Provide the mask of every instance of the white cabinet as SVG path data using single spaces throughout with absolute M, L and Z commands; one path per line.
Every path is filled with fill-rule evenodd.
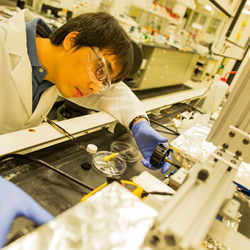
M 217 46 L 213 48 L 213 53 L 219 54 L 219 55 L 232 58 L 239 60 L 241 60 L 243 57 L 244 53 L 244 49 L 243 49 L 238 46 L 234 44 L 229 41 L 224 41 L 219 44 L 219 46 L 217 43 Z
M 213 1 L 215 2 L 223 9 L 229 14 L 232 16 L 234 16 L 241 2 L 241 0 L 217 0 Z
M 245 6 L 233 28 L 231 33 L 228 39 L 233 42 L 242 47 L 245 47 L 247 44 L 248 40 L 250 36 L 250 10 L 248 14 L 247 10 L 250 9 L 250 1 L 249 4 Z

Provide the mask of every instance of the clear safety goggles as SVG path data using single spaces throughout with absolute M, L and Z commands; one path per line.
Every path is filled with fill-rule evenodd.
M 97 84 L 100 85 L 100 91 L 101 91 L 105 90 L 111 86 L 111 80 L 110 75 L 107 64 L 103 56 L 100 52 L 100 51 L 92 47 L 89 48 L 91 48 L 90 52 L 88 56 L 87 70 L 90 78 L 91 80 L 92 81 Z

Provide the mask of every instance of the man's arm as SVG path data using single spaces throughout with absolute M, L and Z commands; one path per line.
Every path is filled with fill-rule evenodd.
M 103 111 L 109 114 L 118 120 L 123 125 L 128 128 L 132 120 L 139 116 L 143 116 L 147 117 L 143 104 L 134 94 L 127 85 L 122 82 L 115 84 L 110 88 L 104 91 L 99 94 L 94 95 L 94 94 L 87 97 L 81 98 L 70 98 L 69 100 L 81 106 L 100 111 Z
M 80 98 L 73 98 L 69 100 L 77 104 L 88 108 L 106 112 L 114 117 L 127 128 L 131 129 L 132 133 L 139 148 L 144 158 L 142 162 L 145 166 L 151 169 L 155 169 L 150 165 L 150 159 L 152 154 L 157 146 L 162 143 L 166 143 L 168 140 L 157 132 L 151 127 L 144 108 L 143 104 L 125 84 L 121 82 L 122 83 L 115 84 L 109 89 L 102 93 L 97 95 L 92 95 L 88 97 Z M 167 171 L 169 167 L 169 164 L 165 163 L 162 166 L 162 171 L 163 173 Z

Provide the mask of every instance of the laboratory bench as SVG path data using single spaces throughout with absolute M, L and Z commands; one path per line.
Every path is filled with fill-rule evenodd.
M 53 215 L 56 216 L 61 214 L 68 209 L 78 204 L 82 197 L 90 191 L 81 186 L 45 167 L 39 164 L 31 163 L 17 159 L 15 159 L 0 164 L 0 175 L 15 183 L 31 196 Z M 130 132 L 124 133 L 125 131 L 120 124 L 115 128 L 102 127 L 95 131 L 76 138 L 75 143 L 71 141 L 67 141 L 46 147 L 36 151 L 24 155 L 34 159 L 38 159 L 50 164 L 60 170 L 79 180 L 91 188 L 95 188 L 106 182 L 106 177 L 99 173 L 93 168 L 89 170 L 84 170 L 81 166 L 89 161 L 89 154 L 83 149 L 89 144 L 94 144 L 98 146 L 98 151 L 108 150 L 109 152 L 111 143 L 115 141 L 123 141 L 135 146 L 135 142 Z M 181 103 L 175 104 L 158 112 L 153 112 L 149 114 L 153 128 L 167 138 L 170 142 L 178 136 L 171 134 L 171 132 L 156 124 L 155 121 L 175 131 L 171 120 L 186 111 L 199 112 L 195 108 L 197 100 L 193 100 L 190 104 Z M 160 170 L 153 171 L 143 166 L 141 162 L 142 157 L 138 149 L 138 153 L 140 157 L 136 163 L 128 165 L 126 171 L 120 178 L 128 180 L 141 174 L 142 172 L 147 171 L 159 180 L 164 181 L 166 177 L 173 169 L 173 166 L 163 175 Z M 32 222 L 25 218 L 21 217 L 15 220 L 8 235 L 7 243 L 11 243 L 20 237 L 29 233 L 36 229 L 36 225 Z M 239 231 L 249 238 L 249 204 L 241 199 L 239 199 L 242 205 L 241 211 L 242 215 L 242 219 L 239 227 Z M 173 157 L 173 161 L 177 164 L 180 163 Z
M 6 178 L 16 184 L 31 196 L 53 215 L 56 216 L 77 204 L 81 198 L 90 191 L 53 171 L 41 165 L 18 159 L 14 159 L 1 163 L 0 175 Z M 85 170 L 82 168 L 82 164 L 86 164 L 89 160 L 89 156 L 85 149 L 88 144 L 94 144 L 98 146 L 98 151 L 106 150 L 109 151 L 111 143 L 118 140 L 127 142 L 135 145 L 135 141 L 130 133 L 123 133 L 124 131 L 117 129 L 112 133 L 106 127 L 83 136 L 77 138 L 75 143 L 68 141 L 48 147 L 42 149 L 37 151 L 26 154 L 29 158 L 41 160 L 67 173 L 73 177 L 81 181 L 85 184 L 93 188 L 98 187 L 106 181 L 106 177 L 97 172 L 95 169 Z M 18 238 L 30 232 L 35 229 L 34 223 L 25 218 L 21 217 L 16 219 L 9 233 L 7 242 L 9 243 Z M 159 179 L 164 181 L 165 175 L 161 174 L 160 170 L 154 171 L 150 170 L 143 166 L 141 162 L 142 157 L 138 149 L 138 153 L 140 157 L 136 163 L 128 165 L 126 171 L 121 177 L 123 179 L 129 179 L 140 174 L 144 171 L 147 171 Z M 174 117 L 178 114 L 191 108 L 183 104 L 176 104 L 169 109 L 161 111 L 160 115 L 157 116 L 153 114 L 149 115 L 150 118 L 165 125 L 169 123 L 169 118 Z M 177 136 L 168 133 L 170 132 L 152 123 L 152 126 L 171 141 Z M 81 149 L 78 145 L 82 145 Z

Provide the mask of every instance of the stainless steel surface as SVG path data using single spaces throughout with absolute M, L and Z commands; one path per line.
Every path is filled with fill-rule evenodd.
M 120 249 L 139 249 L 144 239 L 145 235 L 151 226 L 157 213 L 155 210 L 149 207 L 119 184 L 114 182 L 103 189 L 90 198 L 84 203 L 80 203 L 65 212 L 46 225 L 42 226 L 32 233 L 16 241 L 4 249 L 7 250 L 25 250 L 29 249 L 36 250 L 55 249 L 60 250 L 79 249 L 94 250 L 101 249 L 105 250 Z

